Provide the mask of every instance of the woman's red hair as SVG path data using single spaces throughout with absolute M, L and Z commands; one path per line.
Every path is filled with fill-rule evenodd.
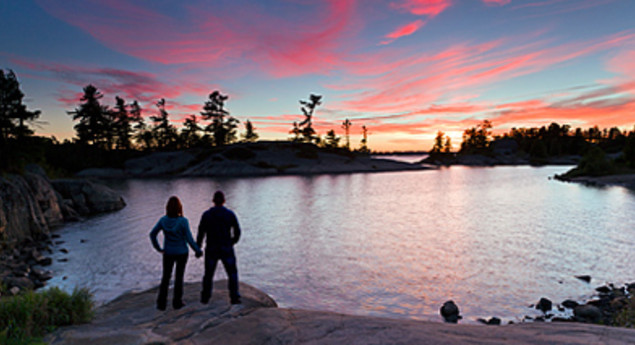
M 173 218 L 183 216 L 182 204 L 181 203 L 178 197 L 174 196 L 170 197 L 166 205 L 166 215 Z

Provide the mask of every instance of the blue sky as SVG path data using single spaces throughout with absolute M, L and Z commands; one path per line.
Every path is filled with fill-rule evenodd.
M 145 117 L 156 114 L 155 101 L 165 97 L 172 121 L 179 123 L 189 114 L 198 114 L 208 94 L 217 89 L 230 96 L 227 107 L 240 121 L 250 119 L 263 139 L 286 139 L 294 121 L 302 120 L 298 102 L 317 92 L 325 98 L 315 117 L 318 135 L 332 128 L 342 136 L 341 123 L 348 117 L 353 123 L 353 147 L 359 142 L 362 124 L 370 128 L 369 146 L 376 150 L 408 150 L 429 149 L 438 130 L 445 131 L 458 146 L 462 130 L 488 118 L 497 132 L 506 131 L 512 127 L 548 125 L 552 121 L 583 127 L 590 126 L 632 128 L 635 123 L 635 0 L 470 0 L 318 1 L 302 0 L 266 1 L 82 1 L 24 0 L 0 2 L 0 67 L 16 71 L 30 108 L 42 110 L 41 120 L 47 123 L 36 129 L 38 134 L 67 138 L 73 137 L 73 122 L 66 113 L 78 105 L 82 87 L 92 82 L 105 95 L 103 101 L 112 106 L 117 95 L 129 101 L 138 100 L 145 109 Z

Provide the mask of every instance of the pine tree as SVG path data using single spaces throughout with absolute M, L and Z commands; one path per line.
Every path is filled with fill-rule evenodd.
M 318 106 L 322 104 L 321 100 L 323 96 L 314 94 L 310 94 L 309 101 L 301 100 L 299 101 L 301 105 L 301 110 L 305 116 L 305 120 L 298 124 L 298 126 L 302 135 L 303 141 L 308 142 L 319 142 L 319 137 L 315 137 L 316 132 L 312 127 L 312 120 L 315 110 Z
M 244 141 L 249 142 L 253 142 L 257 141 L 258 137 L 259 137 L 254 128 L 253 125 L 250 120 L 246 120 L 245 125 L 245 132 L 243 136 Z
M 234 142 L 236 139 L 236 129 L 239 122 L 236 118 L 232 117 L 224 107 L 225 102 L 228 98 L 228 95 L 223 95 L 217 90 L 209 94 L 209 98 L 205 103 L 201 115 L 204 120 L 211 120 L 211 122 L 205 129 L 205 131 L 211 134 L 213 139 L 214 145 L 219 146 L 225 145 Z
M 192 114 L 185 119 L 184 127 L 181 131 L 181 140 L 184 144 L 188 148 L 194 147 L 198 145 L 201 139 L 199 132 L 203 131 L 199 125 L 198 118 Z
M 342 125 L 342 127 L 345 131 L 345 136 L 346 142 L 345 146 L 347 150 L 350 150 L 350 128 L 352 124 L 350 120 L 346 118 Z
M 83 88 L 84 94 L 80 100 L 83 102 L 76 110 L 67 113 L 73 116 L 73 120 L 79 121 L 74 127 L 78 137 L 79 142 L 99 146 L 106 146 L 106 142 L 107 134 L 110 130 L 111 124 L 107 115 L 109 111 L 107 107 L 100 104 L 100 100 L 103 96 L 92 83 Z
M 157 144 L 160 149 L 164 149 L 169 148 L 174 145 L 174 142 L 176 138 L 176 130 L 173 125 L 169 121 L 169 115 L 165 107 L 165 99 L 161 98 L 156 104 L 156 105 L 159 110 L 159 115 L 150 117 L 154 124 L 152 131 L 156 140 Z
M 40 111 L 29 111 L 23 103 L 23 99 L 24 95 L 20 89 L 20 85 L 14 72 L 10 70 L 5 74 L 4 70 L 0 70 L 0 147 L 4 144 L 8 138 L 12 137 L 18 139 L 34 134 L 33 131 L 27 126 L 27 122 L 31 122 L 40 116 Z

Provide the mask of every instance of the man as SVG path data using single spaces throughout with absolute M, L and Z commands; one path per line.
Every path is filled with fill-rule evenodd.
M 201 303 L 207 304 L 212 294 L 212 289 L 213 279 L 218 260 L 222 262 L 229 280 L 229 287 L 230 299 L 232 304 L 241 304 L 240 295 L 238 291 L 238 275 L 235 256 L 233 247 L 239 240 L 241 233 L 236 216 L 232 211 L 223 206 L 225 201 L 225 196 L 221 191 L 217 191 L 214 195 L 213 200 L 214 206 L 203 213 L 198 229 L 197 240 L 197 244 L 201 247 L 204 238 L 207 237 L 205 249 L 205 271 L 202 284 Z

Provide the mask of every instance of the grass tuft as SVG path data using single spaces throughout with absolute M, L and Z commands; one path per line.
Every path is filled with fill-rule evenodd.
M 92 296 L 87 289 L 75 289 L 71 295 L 55 287 L 40 292 L 28 291 L 20 295 L 0 298 L 0 344 L 25 344 L 42 343 L 39 338 L 61 326 L 90 322 L 93 316 L 93 307 Z

